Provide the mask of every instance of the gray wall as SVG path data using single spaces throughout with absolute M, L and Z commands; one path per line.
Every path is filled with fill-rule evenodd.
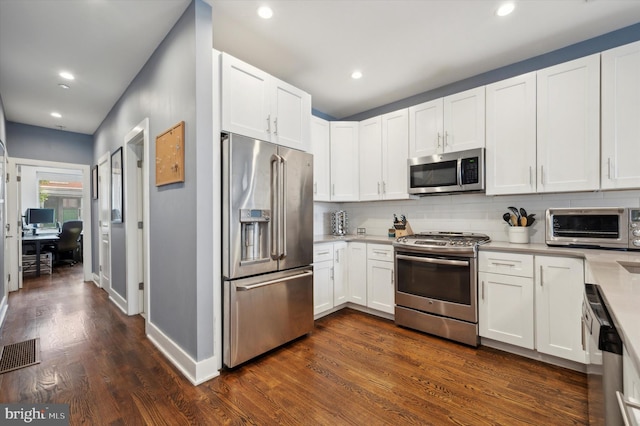
M 151 248 L 148 254 L 151 268 L 148 287 L 150 303 L 149 321 L 196 360 L 213 356 L 213 335 L 212 258 L 205 267 L 196 263 L 199 233 L 196 224 L 197 213 L 200 202 L 211 205 L 212 200 L 199 200 L 197 195 L 199 167 L 211 169 L 211 161 L 201 154 L 211 150 L 212 139 L 211 114 L 204 120 L 197 120 L 199 104 L 210 113 L 212 102 L 212 28 L 211 7 L 201 0 L 194 0 L 136 77 L 95 133 L 94 163 L 104 154 L 123 146 L 125 135 L 145 118 L 149 118 L 151 159 L 147 159 L 150 171 L 150 223 L 145 225 L 149 231 Z M 155 187 L 155 137 L 181 121 L 185 121 L 185 182 Z M 112 229 L 112 286 L 120 294 L 126 297 L 125 280 L 125 224 L 113 224 Z M 198 276 L 207 272 L 209 277 Z
M 58 130 L 7 121 L 7 148 L 11 153 L 11 158 L 20 158 L 88 165 L 93 164 L 93 136 L 89 135 Z
M 573 45 L 494 70 L 463 80 L 401 100 L 347 117 L 342 118 L 339 120 L 359 121 L 442 97 L 469 89 L 485 85 L 512 77 L 558 64 L 640 40 L 640 23 L 639 23 Z M 314 110 L 314 115 L 327 119 L 326 115 Z

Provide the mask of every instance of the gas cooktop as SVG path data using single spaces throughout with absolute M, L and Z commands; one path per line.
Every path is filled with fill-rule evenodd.
M 416 234 L 397 238 L 394 244 L 397 247 L 411 247 L 415 249 L 423 248 L 426 251 L 441 249 L 447 249 L 474 250 L 478 245 L 486 243 L 490 241 L 490 237 L 483 234 L 463 232 L 423 232 Z

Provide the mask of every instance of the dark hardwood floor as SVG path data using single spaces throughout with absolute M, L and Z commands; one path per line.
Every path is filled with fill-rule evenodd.
M 41 339 L 41 364 L 0 375 L 0 402 L 70 403 L 71 424 L 110 425 L 254 424 L 259 425 L 406 425 L 556 425 L 587 424 L 586 375 L 484 347 L 475 349 L 395 326 L 392 322 L 348 309 L 341 311 L 319 320 L 313 333 L 197 387 L 192 386 L 156 349 L 145 337 L 143 318 L 123 315 L 94 284 L 82 282 L 81 266 L 58 269 L 51 276 L 25 280 L 25 289 L 10 294 L 8 314 L 0 335 L 0 346 L 36 337 Z

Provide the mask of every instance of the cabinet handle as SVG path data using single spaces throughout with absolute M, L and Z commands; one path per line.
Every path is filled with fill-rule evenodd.
M 440 148 L 441 146 L 441 135 L 438 131 L 437 136 L 437 148 Z
M 327 251 L 317 252 L 317 255 L 324 255 L 329 254 L 329 250 L 325 250 Z
M 377 185 L 377 192 L 379 196 L 380 194 L 380 182 L 378 182 Z
M 277 116 L 274 120 L 274 135 L 277 135 L 278 133 L 278 120 Z
M 335 196 L 335 184 L 332 184 L 332 193 L 331 195 Z
M 448 138 L 448 133 L 449 132 L 445 131 L 444 136 L 444 146 L 446 149 Z
M 336 250 L 336 263 L 340 263 L 340 253 L 341 249 L 337 249 L 339 250 Z
M 586 342 L 585 335 L 585 323 L 584 318 L 581 318 L 581 342 L 583 351 L 586 351 L 586 345 L 585 340 Z M 584 308 L 584 301 L 583 303 L 583 310 Z
M 545 184 L 544 179 L 544 167 L 545 166 L 541 165 L 541 172 L 540 181 L 543 186 Z
M 386 183 L 384 180 L 382 183 L 382 193 L 385 194 L 386 194 Z
M 530 182 L 530 186 L 534 185 L 533 184 L 533 170 L 531 166 L 529 166 L 529 172 Z
M 317 182 L 314 182 L 314 191 L 313 189 L 314 194 L 317 194 Z
M 481 299 L 484 300 L 485 296 L 484 297 L 485 291 L 485 286 L 484 279 L 481 283 Z
M 336 268 L 332 267 L 331 270 L 331 274 L 330 279 L 333 280 L 334 280 L 334 269 Z
M 267 133 L 271 133 L 271 125 L 270 114 L 269 114 L 266 119 L 267 121 L 267 130 L 266 128 Z
M 543 287 L 543 267 L 541 264 L 540 269 L 540 286 Z
M 608 179 L 612 180 L 611 179 L 611 158 L 609 157 L 607 161 L 608 165 Z

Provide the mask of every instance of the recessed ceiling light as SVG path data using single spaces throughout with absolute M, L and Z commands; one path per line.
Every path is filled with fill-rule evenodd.
M 511 2 L 507 2 L 500 6 L 496 12 L 497 15 L 502 17 L 505 16 L 510 15 L 508 14 L 512 13 L 515 8 L 515 4 Z
M 51 116 L 56 118 L 60 118 L 63 116 L 60 113 L 56 112 L 51 112 Z
M 351 75 L 352 78 L 354 79 L 358 79 L 362 78 L 363 75 L 361 71 L 355 70 Z
M 74 75 L 69 72 L 63 71 L 59 73 L 59 76 L 65 79 L 69 80 L 73 80 L 75 79 Z
M 68 89 L 71 87 L 68 85 L 63 83 L 59 83 L 58 86 L 63 89 Z
M 270 19 L 273 15 L 273 11 L 270 7 L 266 6 L 262 6 L 258 8 L 257 12 L 260 17 L 264 19 Z

